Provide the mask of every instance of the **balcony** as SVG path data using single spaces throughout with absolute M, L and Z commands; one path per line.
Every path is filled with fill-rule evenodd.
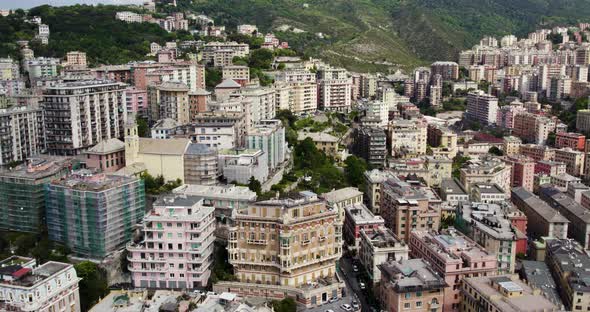
M 257 239 L 259 240 L 253 239 L 248 239 L 247 242 L 248 244 L 257 245 L 267 245 L 268 242 L 265 238 L 265 240 Z

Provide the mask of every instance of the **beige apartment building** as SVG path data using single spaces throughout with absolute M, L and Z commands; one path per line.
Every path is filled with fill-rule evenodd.
M 181 124 L 185 124 L 190 121 L 189 102 L 188 97 L 189 87 L 185 84 L 181 82 L 172 82 L 168 81 L 155 86 L 148 86 L 149 112 L 149 116 L 153 122 L 165 118 L 170 118 Z
M 512 173 L 511 166 L 496 158 L 488 157 L 484 157 L 477 161 L 470 161 L 468 165 L 460 169 L 460 181 L 465 188 L 467 193 L 471 193 L 472 186 L 477 183 L 495 183 L 509 196 L 510 194 Z
M 571 149 L 572 148 L 566 148 L 560 149 L 555 151 L 555 156 L 554 160 L 557 162 L 562 162 L 566 164 L 566 173 L 567 173 L 573 176 L 581 176 L 584 171 L 584 165 L 585 155 L 583 152 Z
M 536 161 L 536 162 L 544 160 L 554 160 L 555 156 L 555 149 L 543 145 L 531 144 L 522 144 L 519 150 L 522 155 L 529 157 Z
M 301 192 L 297 199 L 271 200 L 255 203 L 246 208 L 233 212 L 234 225 L 230 229 L 228 250 L 230 262 L 233 266 L 238 282 L 222 282 L 213 286 L 216 292 L 228 291 L 244 296 L 274 298 L 294 297 L 296 301 L 308 307 L 312 307 L 325 303 L 333 297 L 340 297 L 343 283 L 336 271 L 336 263 L 342 254 L 342 224 L 338 219 L 337 210 L 327 207 L 326 202 L 310 192 Z

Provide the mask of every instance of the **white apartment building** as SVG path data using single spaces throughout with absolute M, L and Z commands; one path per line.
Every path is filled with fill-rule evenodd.
M 245 99 L 250 100 L 250 126 L 263 120 L 271 119 L 276 116 L 275 93 L 274 89 L 270 88 L 256 87 L 246 88 L 241 90 L 240 93 Z
M 243 85 L 250 81 L 250 71 L 248 66 L 236 65 L 226 66 L 222 67 L 222 80 L 228 79 L 232 79 L 237 82 Z
M 37 105 L 32 106 L 17 106 L 10 108 L 0 109 L 0 128 L 4 129 L 0 133 L 0 165 L 5 165 L 11 162 L 18 161 L 23 161 L 31 157 L 39 154 L 45 151 L 45 131 L 43 115 L 43 110 Z
M 342 79 L 321 79 L 318 84 L 318 106 L 325 111 L 329 111 L 348 112 L 351 108 L 352 79 L 346 77 Z
M 421 120 L 414 120 L 396 119 L 389 122 L 388 129 L 389 134 L 387 139 L 390 140 L 391 152 L 392 156 L 408 158 L 426 154 L 427 142 L 427 124 Z
M 93 81 L 80 81 L 64 83 L 48 88 L 44 91 L 43 98 L 41 102 L 45 115 L 46 139 L 48 153 L 55 155 L 76 155 L 103 140 L 114 138 L 122 138 L 124 134 L 124 126 L 127 119 L 126 106 L 124 92 L 126 85 L 122 83 L 95 80 Z
M 235 181 L 241 184 L 248 184 L 251 177 L 253 177 L 260 182 L 263 183 L 268 179 L 269 173 L 269 168 L 267 162 L 267 157 L 263 151 L 251 149 L 243 149 L 233 148 L 235 149 L 220 150 L 218 155 L 219 159 L 219 166 L 221 173 L 227 181 L 229 183 Z
M 134 12 L 126 11 L 120 11 L 122 12 L 117 12 L 115 16 L 116 19 L 119 20 L 129 23 L 143 23 L 143 16 Z
M 467 106 L 466 117 L 470 120 L 479 122 L 485 125 L 492 124 L 496 122 L 498 107 L 498 100 L 496 97 L 489 95 L 479 89 L 478 91 L 469 92 L 467 100 Z
M 292 92 L 291 99 L 292 101 L 290 110 L 295 114 L 300 114 L 311 113 L 316 111 L 318 107 L 317 96 L 317 90 L 316 83 L 310 82 L 301 82 L 297 83 L 291 83 Z
M 360 230 L 360 242 L 359 257 L 361 262 L 374 284 L 380 281 L 381 277 L 381 272 L 377 267 L 385 262 L 405 260 L 409 259 L 409 246 L 402 240 L 398 239 L 390 229 L 383 227 L 373 231 Z
M 249 149 L 255 149 L 262 150 L 266 155 L 269 168 L 269 172 L 273 172 L 280 165 L 286 160 L 287 144 L 285 138 L 285 128 L 280 120 L 274 119 L 272 120 L 262 120 L 249 129 L 246 141 L 246 147 Z
M 10 58 L 0 58 L 0 80 L 14 80 L 19 78 L 20 77 L 19 72 L 19 67 L 17 62 L 9 57 Z
M 78 278 L 73 265 L 59 262 L 49 261 L 38 267 L 34 259 L 17 256 L 13 256 L 0 262 L 0 310 L 5 311 L 40 312 L 53 312 L 58 311 L 81 312 L 80 304 L 79 285 L 80 278 Z
M 309 83 L 316 83 L 316 74 L 304 69 L 294 69 L 282 71 L 276 74 L 275 81 L 281 81 L 291 83 L 302 83 L 300 82 Z

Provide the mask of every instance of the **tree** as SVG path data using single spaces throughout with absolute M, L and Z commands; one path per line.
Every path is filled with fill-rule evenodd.
M 472 158 L 465 156 L 457 155 L 453 160 L 452 168 L 453 168 L 452 174 L 453 178 L 460 178 L 460 170 L 466 162 L 470 160 Z
M 248 188 L 252 191 L 256 193 L 258 195 L 260 195 L 262 191 L 262 186 L 260 182 L 253 176 L 251 176 L 251 177 L 248 184 Z
M 74 266 L 78 277 L 82 279 L 79 283 L 79 287 L 81 308 L 82 311 L 87 311 L 97 302 L 99 298 L 105 296 L 108 291 L 108 287 L 105 272 L 99 268 L 97 264 L 89 261 L 84 261 Z
M 297 308 L 297 305 L 293 298 L 288 297 L 280 301 L 276 300 L 275 299 L 272 303 L 273 308 L 275 312 L 296 312 Z
M 556 140 L 556 133 L 554 132 L 550 132 L 548 135 L 546 142 L 546 145 L 551 146 L 555 146 Z
M 359 158 L 355 156 L 349 156 L 345 161 L 345 165 L 344 172 L 347 180 L 349 184 L 353 186 L 358 187 L 364 183 L 364 174 L 367 169 L 367 164 L 364 159 Z
M 222 82 L 222 74 L 220 70 L 215 68 L 207 68 L 205 78 L 206 76 L 206 86 L 209 88 L 213 88 Z
M 271 50 L 262 48 L 263 49 L 258 49 L 251 51 L 249 59 L 249 65 L 251 68 L 266 69 L 271 69 L 271 65 L 274 58 L 273 52 Z
M 144 118 L 142 118 L 139 116 L 136 117 L 136 122 L 138 129 L 138 135 L 141 137 L 150 137 L 150 129 L 147 122 Z
M 499 147 L 493 146 L 488 150 L 488 153 L 498 156 L 502 156 L 504 155 L 503 151 L 498 148 Z

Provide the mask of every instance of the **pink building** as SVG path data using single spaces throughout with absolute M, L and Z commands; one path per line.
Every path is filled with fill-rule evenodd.
M 215 208 L 210 206 L 204 206 L 202 197 L 179 195 L 174 195 L 158 199 L 154 204 L 154 208 L 145 217 L 143 221 L 144 240 L 138 244 L 131 243 L 127 245 L 129 266 L 134 286 L 144 288 L 184 289 L 203 288 L 207 285 L 213 260 L 215 220 L 214 214 Z
M 510 129 L 514 128 L 514 116 L 519 113 L 524 112 L 524 108 L 522 107 L 522 103 L 519 105 L 514 104 L 504 106 L 499 109 L 498 108 L 496 124 L 500 127 Z
M 125 167 L 125 144 L 118 139 L 112 138 L 114 139 L 103 140 L 91 148 L 86 153 L 86 164 L 87 168 L 97 169 L 104 173 L 115 172 L 124 167 Z
M 525 156 L 519 155 L 514 155 L 510 156 L 507 156 L 504 160 L 506 163 L 512 166 L 511 187 L 522 187 L 529 191 L 533 191 L 534 182 L 535 164 L 533 159 Z
M 413 258 L 421 258 L 431 264 L 432 268 L 440 274 L 448 285 L 444 290 L 443 311 L 459 311 L 460 300 L 460 286 L 461 280 L 465 277 L 473 277 L 495 275 L 497 271 L 497 264 L 496 255 L 490 253 L 482 247 L 461 233 L 450 227 L 449 229 L 441 231 L 441 233 L 421 231 L 413 231 L 410 236 L 409 244 L 410 248 L 410 256 Z
M 535 163 L 535 174 L 540 173 L 544 173 L 550 176 L 555 176 L 557 175 L 566 173 L 566 164 L 562 162 L 558 162 L 549 160 L 542 160 Z
M 360 233 L 363 229 L 368 234 L 372 233 L 380 227 L 384 225 L 384 220 L 382 217 L 374 215 L 363 203 L 358 203 L 345 208 L 345 219 L 343 229 L 344 238 L 350 249 L 358 249 L 360 244 L 361 235 Z
M 127 110 L 128 114 L 132 114 L 142 116 L 147 116 L 148 102 L 147 92 L 148 91 L 131 87 L 125 90 Z

